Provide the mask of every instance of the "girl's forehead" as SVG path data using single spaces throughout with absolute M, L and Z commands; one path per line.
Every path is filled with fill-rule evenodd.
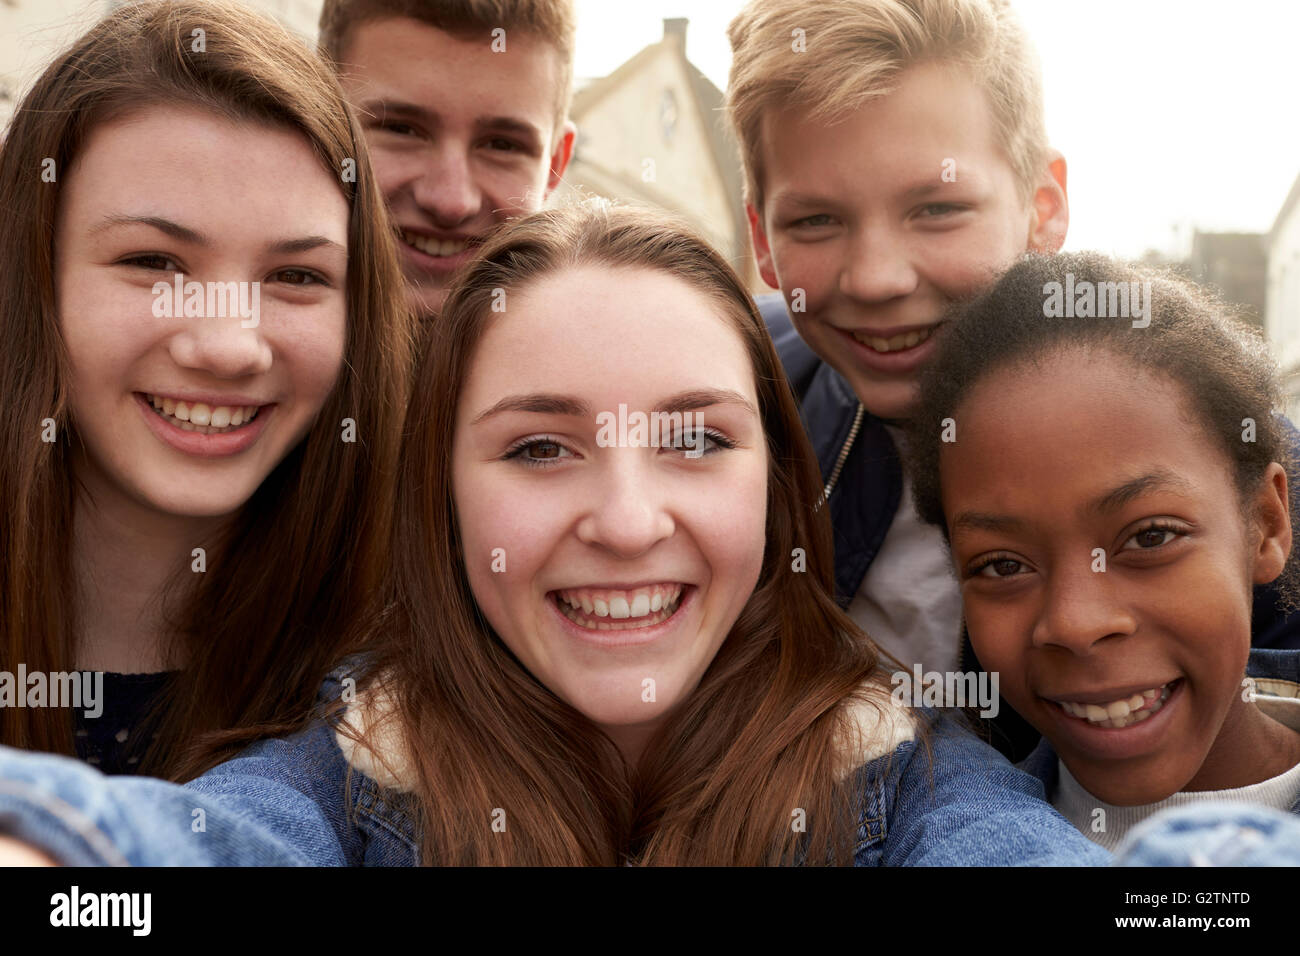
M 613 394 L 663 391 L 688 386 L 732 389 L 755 399 L 754 372 L 749 352 L 734 319 L 719 301 L 676 276 L 656 270 L 602 265 L 579 265 L 560 270 L 515 290 L 502 289 L 483 329 L 467 371 L 466 393 L 563 387 L 573 390 Z

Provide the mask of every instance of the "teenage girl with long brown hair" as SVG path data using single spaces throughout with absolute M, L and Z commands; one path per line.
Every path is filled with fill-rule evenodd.
M 165 1 L 118 8 L 51 63 L 18 108 L 0 151 L 0 188 L 7 224 L 0 237 L 0 500 L 0 669 L 10 676 L 8 700 L 0 686 L 0 743 L 82 756 L 105 769 L 186 778 L 233 751 L 262 725 L 288 723 L 309 713 L 317 686 L 337 657 L 342 624 L 376 581 L 388 542 L 391 484 L 407 377 L 409 333 L 391 236 L 360 133 L 329 70 L 279 25 L 234 3 Z M 95 693 L 93 672 L 104 672 L 99 702 L 70 709 L 51 692 L 59 681 Z
M 534 214 L 494 236 L 454 289 L 422 352 L 403 445 L 392 574 L 369 629 L 370 647 L 334 673 L 320 691 L 324 720 L 306 732 L 260 743 L 185 787 L 140 779 L 110 780 L 71 761 L 0 750 L 0 813 L 13 836 L 61 862 L 407 864 L 1097 863 L 1108 859 L 1044 803 L 1037 784 L 952 721 L 896 705 L 875 651 L 831 599 L 831 549 L 818 472 L 777 357 L 743 285 L 717 252 L 672 219 L 644 211 L 581 207 Z M 205 810 L 208 837 L 190 831 L 194 808 Z

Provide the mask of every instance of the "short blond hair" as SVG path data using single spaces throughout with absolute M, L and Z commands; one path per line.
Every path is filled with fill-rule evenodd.
M 353 29 L 364 22 L 397 17 L 413 19 L 456 36 L 479 34 L 486 38 L 497 28 L 534 34 L 555 49 L 559 57 L 559 81 L 556 96 L 556 133 L 567 118 L 571 97 L 576 24 L 573 0 L 324 0 L 320 16 L 318 42 L 319 51 L 338 69 Z
M 762 128 L 764 114 L 778 108 L 807 107 L 810 116 L 830 121 L 860 108 L 865 102 L 893 92 L 901 70 L 927 60 L 964 66 L 988 97 L 999 142 L 1025 198 L 1032 195 L 1047 148 L 1038 58 L 1007 0 L 816 0 L 752 0 L 731 22 L 728 32 L 733 54 L 727 98 L 729 115 L 741 147 L 748 201 L 761 210 L 763 197 Z

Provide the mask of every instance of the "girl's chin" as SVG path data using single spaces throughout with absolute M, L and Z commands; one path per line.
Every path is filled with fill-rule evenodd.
M 209 494 L 195 494 L 193 488 L 186 490 L 190 493 L 176 494 L 174 489 L 141 488 L 134 497 L 153 511 L 180 519 L 192 519 L 197 520 L 225 518 L 238 512 L 248 501 L 256 490 L 256 484 L 247 494 L 240 494 L 238 490 L 227 488 L 213 489 Z

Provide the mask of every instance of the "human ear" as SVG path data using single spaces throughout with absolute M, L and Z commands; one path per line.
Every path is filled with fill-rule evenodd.
M 1049 150 L 1032 201 L 1033 218 L 1026 247 L 1031 251 L 1050 254 L 1058 252 L 1064 243 L 1068 227 L 1067 170 L 1065 159 L 1059 151 Z
M 571 158 L 576 140 L 577 126 L 570 120 L 566 120 L 561 129 L 561 133 L 550 161 L 550 171 L 548 176 L 547 195 L 560 184 Z
M 765 232 L 761 216 L 752 203 L 747 202 L 745 207 L 750 229 L 750 233 L 756 261 L 760 275 L 769 286 L 774 289 L 779 289 L 779 284 L 774 266 L 769 242 Z
M 1282 573 L 1291 551 L 1292 539 L 1287 474 L 1281 465 L 1275 462 L 1269 465 L 1261 481 L 1255 500 L 1254 515 L 1260 538 L 1253 546 L 1253 583 L 1260 584 L 1270 583 Z

